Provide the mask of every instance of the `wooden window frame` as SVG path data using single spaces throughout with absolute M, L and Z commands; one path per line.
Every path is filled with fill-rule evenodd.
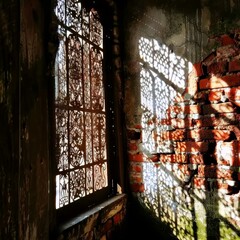
M 56 209 L 56 222 L 61 222 L 66 219 L 73 217 L 88 210 L 92 207 L 117 194 L 117 184 L 121 185 L 122 191 L 124 193 L 123 161 L 122 158 L 123 157 L 122 146 L 122 135 L 117 132 L 122 132 L 121 114 L 118 106 L 119 98 L 118 100 L 119 93 L 115 93 L 117 89 L 114 68 L 114 55 L 113 51 L 114 39 L 113 27 L 114 23 L 113 18 L 113 9 L 107 1 L 104 0 L 100 1 L 96 1 L 94 6 L 100 15 L 104 31 L 103 36 L 104 39 L 103 44 L 104 58 L 103 69 L 105 88 L 105 93 L 107 137 L 108 172 L 108 187 L 100 192 L 95 192 L 63 207 Z M 55 171 L 54 178 L 57 173 L 56 169 L 57 165 L 55 161 Z M 57 153 L 53 150 L 54 160 Z M 56 134 L 56 128 L 52 131 Z M 55 123 L 55 115 L 53 114 L 54 121 Z M 54 179 L 55 185 L 56 186 L 55 178 Z M 56 191 L 55 196 L 56 198 Z

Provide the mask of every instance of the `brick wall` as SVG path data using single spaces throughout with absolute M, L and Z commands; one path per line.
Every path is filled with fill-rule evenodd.
M 142 141 L 141 137 L 142 127 L 138 125 L 128 130 L 128 144 L 130 181 L 131 189 L 143 202 L 148 208 L 157 209 L 155 214 L 163 221 L 169 222 L 162 217 L 160 212 L 170 208 L 173 213 L 175 208 L 167 205 L 157 199 L 155 203 L 151 203 L 151 199 L 155 194 L 161 196 L 165 193 L 159 190 L 163 184 L 159 182 L 159 173 L 154 173 L 155 169 L 151 168 L 152 175 L 156 174 L 151 183 L 147 183 L 144 177 L 146 166 L 150 164 L 162 169 L 167 173 L 166 178 L 171 175 L 175 188 L 180 188 L 182 192 L 186 190 L 186 194 L 191 200 L 194 213 L 199 210 L 194 199 L 199 194 L 204 194 L 206 202 L 199 203 L 205 208 L 206 215 L 213 215 L 215 219 L 225 218 L 236 227 L 240 228 L 240 218 L 238 208 L 239 203 L 240 175 L 239 169 L 240 165 L 240 81 L 240 32 L 236 31 L 230 34 L 226 34 L 216 38 L 217 46 L 207 57 L 200 62 L 195 64 L 186 81 L 187 87 L 183 94 L 178 94 L 173 103 L 167 110 L 167 119 L 154 119 L 155 125 L 164 126 L 166 130 L 159 131 L 153 130 L 151 135 L 157 146 L 167 146 L 164 151 L 151 154 L 146 154 L 142 148 Z M 180 206 L 176 196 L 177 191 L 169 187 L 168 191 L 172 193 L 172 205 L 176 204 L 176 209 Z M 209 221 L 206 216 L 198 217 Z M 232 207 L 231 202 L 235 202 L 235 207 Z M 155 183 L 158 187 L 150 186 Z M 237 214 L 230 214 L 233 210 Z M 220 226 L 218 222 L 218 235 Z M 208 234 L 212 231 L 207 230 Z
M 60 240 L 82 239 L 100 240 L 121 239 L 121 237 L 124 232 L 124 220 L 126 213 L 126 208 L 127 200 L 126 195 L 119 195 L 110 200 L 104 204 L 102 204 L 78 217 L 70 221 L 63 224 L 59 227 L 59 231 L 57 239 Z

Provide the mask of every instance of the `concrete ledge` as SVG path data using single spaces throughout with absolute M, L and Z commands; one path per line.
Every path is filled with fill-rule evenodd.
M 85 212 L 61 224 L 57 230 L 57 235 L 59 240 L 61 239 L 65 239 L 64 235 L 65 236 L 72 232 L 79 237 L 93 231 L 94 228 L 103 225 L 110 219 L 111 219 L 117 214 L 121 212 L 126 208 L 126 204 L 127 198 L 126 194 L 122 194 L 120 195 L 114 196 L 100 204 Z

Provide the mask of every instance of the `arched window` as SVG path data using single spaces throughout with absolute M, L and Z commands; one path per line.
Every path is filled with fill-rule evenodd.
M 109 114 L 114 114 L 114 111 L 108 111 L 111 109 L 110 102 L 106 93 L 106 87 L 112 84 L 107 80 L 104 68 L 106 64 L 106 52 L 108 45 L 105 41 L 108 37 L 106 33 L 102 19 L 99 14 L 98 9 L 94 2 L 88 1 L 86 6 L 85 1 L 75 0 L 59 0 L 56 9 L 56 14 L 59 21 L 58 33 L 59 37 L 59 46 L 55 63 L 55 145 L 56 165 L 57 169 L 56 178 L 56 209 L 62 210 L 67 206 L 70 210 L 73 205 L 80 203 L 80 209 L 85 209 L 107 197 L 112 192 L 112 180 L 110 172 L 111 166 L 110 162 L 109 137 L 109 124 L 112 128 L 112 123 L 108 122 Z

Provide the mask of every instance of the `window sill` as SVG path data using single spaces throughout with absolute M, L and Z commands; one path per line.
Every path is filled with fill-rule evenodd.
M 127 198 L 126 194 L 121 194 L 110 198 L 102 203 L 83 213 L 65 222 L 58 226 L 57 232 L 57 236 L 59 236 L 67 232 L 67 233 L 73 231 L 76 235 L 76 231 L 80 231 L 77 236 L 82 235 L 83 235 L 90 231 L 100 223 L 104 224 L 108 219 L 110 219 L 121 211 L 126 207 L 126 202 Z M 80 229 L 79 225 L 81 225 Z

